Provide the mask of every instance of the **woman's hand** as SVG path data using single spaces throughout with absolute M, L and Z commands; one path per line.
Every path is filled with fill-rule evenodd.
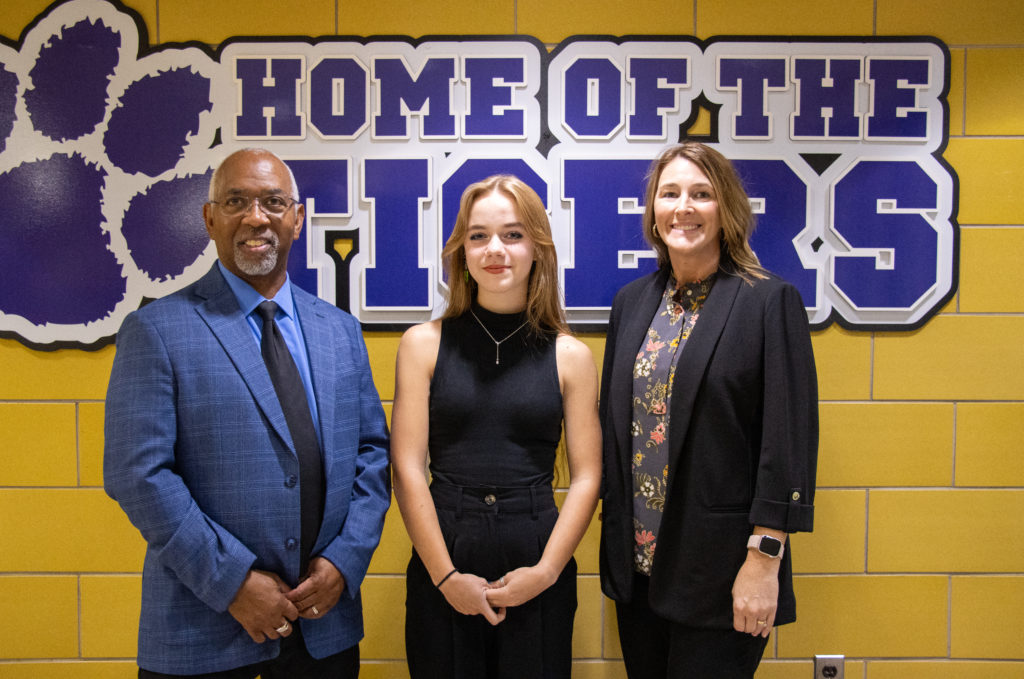
M 521 567 L 506 574 L 496 581 L 491 583 L 485 593 L 487 601 L 493 606 L 504 608 L 517 606 L 529 601 L 551 586 L 557 579 L 558 574 L 551 572 L 539 565 L 529 567 Z
M 451 606 L 460 613 L 466 615 L 483 615 L 490 624 L 497 625 L 505 619 L 506 611 L 504 606 L 492 605 L 485 594 L 489 586 L 485 579 L 472 574 L 456 572 L 446 579 L 440 587 L 440 591 Z
M 778 602 L 778 575 L 781 559 L 772 559 L 753 550 L 748 550 L 747 557 L 736 578 L 732 590 L 733 602 L 734 630 L 757 636 L 768 637 L 773 626 Z

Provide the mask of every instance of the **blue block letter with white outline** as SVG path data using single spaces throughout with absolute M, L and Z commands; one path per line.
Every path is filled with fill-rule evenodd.
M 235 117 L 235 137 L 242 139 L 273 138 L 303 138 L 305 121 L 299 103 L 300 86 L 304 79 L 304 59 L 300 57 L 286 57 L 276 58 L 252 57 L 237 59 L 235 63 L 235 75 L 240 84 L 241 92 L 241 113 Z
M 432 192 L 430 162 L 426 159 L 369 159 L 363 161 L 363 199 L 372 202 L 370 227 L 372 231 L 371 246 L 373 265 L 364 269 L 364 299 L 367 308 L 418 309 L 430 308 L 430 269 L 421 266 L 423 227 L 422 203 L 430 198 Z

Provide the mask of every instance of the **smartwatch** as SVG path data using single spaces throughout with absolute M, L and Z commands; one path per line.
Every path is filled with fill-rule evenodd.
M 748 549 L 755 549 L 762 554 L 770 558 L 781 558 L 784 550 L 783 542 L 776 538 L 769 535 L 751 535 L 748 540 L 747 545 Z

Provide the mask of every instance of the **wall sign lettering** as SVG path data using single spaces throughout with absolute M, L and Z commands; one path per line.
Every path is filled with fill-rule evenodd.
M 709 142 L 737 163 L 760 221 L 753 244 L 764 265 L 800 288 L 812 326 L 894 330 L 919 328 L 953 295 L 958 281 L 957 177 L 941 157 L 947 140 L 948 49 L 936 39 L 808 38 L 573 37 L 549 51 L 536 39 L 519 36 L 442 37 L 417 40 L 342 38 L 299 40 L 232 38 L 213 51 L 197 43 L 148 47 L 145 28 L 134 12 L 108 0 L 71 0 L 38 17 L 18 39 L 0 42 L 0 192 L 7 204 L 0 222 L 6 247 L 0 249 L 0 333 L 36 347 L 98 346 L 110 341 L 127 312 L 200 277 L 215 259 L 200 216 L 212 168 L 230 151 L 247 146 L 266 146 L 287 160 L 295 171 L 307 212 L 307 226 L 291 260 L 290 274 L 300 285 L 359 317 L 367 330 L 400 328 L 439 314 L 445 287 L 439 259 L 465 185 L 496 172 L 513 172 L 537 189 L 551 213 L 570 322 L 582 329 L 601 329 L 616 289 L 655 266 L 640 233 L 644 178 L 650 162 L 663 147 L 689 137 Z

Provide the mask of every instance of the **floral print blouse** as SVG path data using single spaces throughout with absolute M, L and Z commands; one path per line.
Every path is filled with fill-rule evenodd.
M 713 275 L 704 280 L 680 285 L 670 275 L 658 312 L 654 317 L 634 366 L 633 385 L 632 456 L 634 527 L 634 570 L 650 576 L 666 496 L 668 472 L 669 406 L 678 358 L 698 319 L 702 307 L 715 281 Z

